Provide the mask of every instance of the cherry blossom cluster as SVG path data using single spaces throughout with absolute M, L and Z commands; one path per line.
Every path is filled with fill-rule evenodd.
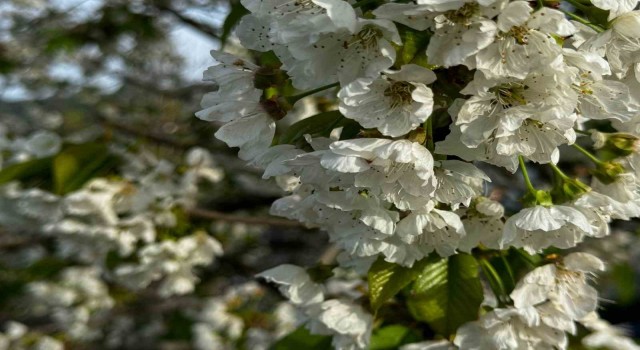
M 174 172 L 174 165 L 162 160 L 144 159 L 146 155 L 122 154 L 137 159 L 133 162 L 139 169 L 122 169 L 122 179 L 94 178 L 79 190 L 61 196 L 36 188 L 23 189 L 16 181 L 0 188 L 0 206 L 4 209 L 0 217 L 0 223 L 5 227 L 21 228 L 32 236 L 55 239 L 56 256 L 87 264 L 96 264 L 106 270 L 110 252 L 121 258 L 133 258 L 113 268 L 114 279 L 134 289 L 144 288 L 152 282 L 163 278 L 159 293 L 166 296 L 191 292 L 198 278 L 191 272 L 194 266 L 211 264 L 215 256 L 223 255 L 220 243 L 203 232 L 195 232 L 175 240 L 163 240 L 158 231 L 177 226 L 176 210 L 188 209 L 197 190 L 197 182 L 203 178 L 213 182 L 221 180 L 222 172 L 214 166 L 209 154 L 201 149 L 193 149 L 186 157 L 187 170 L 178 178 Z M 36 254 L 30 259 L 37 260 L 41 255 Z
M 640 11 L 635 11 L 638 1 L 581 1 L 425 0 L 402 2 L 323 0 L 242 0 L 249 13 L 238 24 L 236 34 L 242 46 L 255 53 L 256 61 L 213 50 L 212 55 L 218 63 L 204 72 L 204 79 L 215 83 L 219 89 L 204 96 L 198 118 L 218 124 L 217 138 L 231 147 L 239 147 L 239 158 L 264 170 L 264 179 L 274 179 L 288 194 L 273 203 L 271 213 L 323 229 L 340 251 L 337 260 L 341 267 L 363 274 L 379 259 L 408 268 L 433 255 L 445 258 L 464 252 L 516 249 L 532 255 L 559 252 L 521 279 L 507 298 L 474 321 L 461 326 L 452 342 L 413 344 L 406 349 L 567 349 L 567 334 L 577 334 L 576 321 L 593 332 L 584 343 L 616 349 L 639 348 L 597 316 L 598 294 L 589 282 L 594 274 L 605 269 L 603 262 L 589 253 L 563 253 L 586 240 L 607 237 L 613 219 L 629 220 L 640 216 L 639 166 L 640 108 Z M 307 327 L 313 334 L 330 334 L 336 349 L 367 349 L 375 316 L 356 300 L 363 295 L 349 293 L 333 298 L 299 266 L 283 265 L 258 275 L 278 285 L 283 295 L 304 314 Z M 522 206 L 513 210 L 487 191 L 495 168 L 523 175 Z M 330 111 L 306 117 L 286 130 L 277 127 L 300 99 L 322 92 Z M 582 157 L 579 161 L 591 163 L 589 175 L 578 180 L 558 167 L 565 156 Z M 528 173 L 533 168 L 553 174 L 553 186 L 549 188 Z M 578 15 L 590 9 L 608 14 L 605 21 L 588 20 Z
M 181 172 L 176 172 L 176 165 L 143 150 L 133 153 L 115 144 L 110 153 L 119 155 L 124 161 L 116 177 L 95 177 L 78 190 L 62 195 L 15 181 L 0 186 L 0 225 L 3 229 L 2 238 L 11 244 L 15 239 L 17 248 L 6 251 L 1 261 L 3 266 L 15 269 L 26 268 L 43 261 L 64 262 L 61 270 L 50 279 L 28 281 L 25 287 L 24 297 L 29 305 L 29 314 L 33 317 L 51 317 L 57 328 L 63 331 L 67 340 L 84 343 L 104 338 L 109 324 L 114 318 L 116 303 L 113 296 L 113 285 L 125 288 L 133 293 L 141 291 L 153 284 L 156 294 L 162 298 L 191 293 L 200 280 L 193 269 L 213 264 L 215 259 L 223 254 L 221 243 L 201 228 L 183 232 L 177 237 L 167 236 L 167 232 L 176 231 L 186 211 L 195 204 L 200 184 L 220 182 L 224 174 L 207 150 L 195 148 L 186 153 Z M 5 138 L 5 169 L 28 162 L 58 155 L 61 150 L 62 138 L 49 131 L 39 131 L 26 138 Z M 62 349 L 63 345 L 52 338 L 28 332 L 26 326 L 9 322 L 5 336 L 0 334 L 0 349 Z M 42 347 L 29 347 L 21 345 L 23 333 L 43 343 Z M 23 250 L 20 244 L 29 243 Z
M 4 317 L 0 322 L 0 350 L 61 350 L 68 347 L 137 348 L 143 343 L 151 348 L 165 341 L 165 336 L 177 327 L 167 315 L 180 314 L 190 325 L 180 324 L 189 333 L 185 343 L 199 350 L 234 349 L 241 345 L 256 349 L 266 349 L 302 324 L 305 320 L 293 305 L 268 298 L 268 288 L 237 273 L 220 271 L 231 266 L 235 269 L 255 269 L 271 251 L 262 247 L 251 248 L 262 239 L 266 225 L 195 217 L 194 210 L 205 208 L 206 195 L 219 195 L 224 201 L 224 180 L 231 174 L 228 166 L 223 168 L 213 152 L 196 147 L 170 157 L 152 148 L 132 146 L 129 139 L 118 140 L 103 149 L 120 160 L 107 176 L 93 176 L 77 189 L 61 194 L 51 189 L 46 178 L 56 160 L 73 154 L 79 147 L 95 145 L 96 139 L 78 139 L 48 130 L 22 131 L 0 123 L 0 223 L 0 267 L 3 281 L 10 281 L 1 295 L 17 293 L 2 304 Z M 243 186 L 252 187 L 261 175 L 254 171 L 250 177 L 244 172 Z M 36 169 L 36 179 L 22 178 L 16 169 Z M 281 193 L 277 187 L 263 190 Z M 228 259 L 221 267 L 219 259 Z

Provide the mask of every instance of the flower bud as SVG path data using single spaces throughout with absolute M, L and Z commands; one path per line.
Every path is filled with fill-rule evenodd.
M 532 207 L 538 205 L 547 207 L 553 205 L 552 195 L 547 191 L 541 190 L 537 190 L 534 192 L 530 192 L 525 195 L 522 199 L 523 205 L 526 207 Z
M 256 71 L 254 79 L 254 86 L 255 88 L 263 90 L 273 86 L 277 85 L 283 81 L 282 71 L 278 69 L 271 68 L 267 67 L 261 67 Z
M 420 144 L 425 144 L 427 136 L 425 128 L 419 127 L 414 130 L 413 130 L 408 134 L 407 139 L 413 142 L 416 142 Z
M 617 133 L 612 135 L 607 141 L 607 145 L 614 147 L 618 150 L 628 152 L 628 154 L 632 153 L 637 150 L 637 145 L 638 137 L 634 135 L 621 133 Z
M 627 156 L 637 151 L 640 145 L 638 136 L 626 133 L 607 133 L 593 132 L 592 137 L 594 141 L 594 147 L 604 154 L 607 158 L 612 159 Z
M 594 149 L 601 149 L 605 144 L 607 140 L 607 133 L 605 133 L 595 130 L 590 130 L 591 134 L 591 138 L 594 143 L 593 145 Z
M 291 110 L 292 106 L 283 98 L 276 99 L 269 99 L 261 101 L 260 103 L 266 112 L 276 121 L 281 119 L 285 117 L 287 113 L 287 111 Z
M 571 179 L 567 177 L 565 178 L 560 178 L 557 183 L 554 187 L 551 192 L 553 196 L 556 200 L 556 202 L 561 203 L 572 201 L 591 191 L 590 187 L 577 179 Z
M 611 161 L 603 162 L 597 165 L 596 169 L 591 171 L 594 176 L 604 184 L 610 184 L 616 181 L 617 177 L 621 174 L 625 172 L 625 168 L 619 163 Z

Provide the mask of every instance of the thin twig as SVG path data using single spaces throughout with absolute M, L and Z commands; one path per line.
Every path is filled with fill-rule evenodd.
M 337 257 L 340 252 L 340 248 L 339 248 L 334 244 L 330 244 L 326 249 L 319 258 L 318 261 L 321 264 L 326 265 L 330 265 L 335 263 Z
M 0 240 L 0 249 L 14 249 L 45 242 L 47 239 L 47 237 L 37 236 L 30 236 L 23 237 L 19 238 L 17 237 L 9 238 Z M 0 232 L 0 233 L 5 234 L 5 232 Z
M 187 210 L 187 213 L 194 218 L 198 218 L 216 220 L 235 223 L 242 223 L 252 225 L 260 225 L 273 226 L 297 228 L 305 228 L 301 223 L 285 219 L 270 217 L 253 217 L 230 214 L 204 209 L 195 208 Z
M 105 117 L 99 117 L 100 123 L 105 127 L 112 128 L 131 136 L 136 136 L 144 138 L 163 145 L 169 146 L 180 149 L 187 149 L 196 146 L 196 143 L 182 141 L 161 135 L 144 131 L 134 127 L 109 120 Z
M 122 75 L 121 78 L 126 85 L 132 86 L 140 89 L 146 92 L 149 92 L 163 96 L 168 96 L 173 98 L 182 99 L 187 98 L 195 94 L 201 95 L 209 91 L 215 90 L 215 84 L 210 84 L 202 83 L 170 89 L 164 89 L 160 88 L 155 84 L 151 82 L 141 80 L 131 75 Z
M 185 15 L 169 6 L 163 5 L 155 5 L 161 10 L 170 13 L 182 22 L 207 35 L 208 35 L 217 40 L 220 40 L 220 36 L 215 29 L 201 22 L 195 20 L 186 16 Z
M 524 161 L 524 157 L 522 156 L 518 156 L 519 161 L 522 174 L 527 188 L 529 192 L 535 195 L 536 191 L 531 181 Z

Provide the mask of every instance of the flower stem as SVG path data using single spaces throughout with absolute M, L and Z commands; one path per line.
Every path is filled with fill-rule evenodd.
M 568 176 L 559 168 L 554 164 L 552 163 L 548 163 L 548 164 L 553 170 L 557 175 L 563 179 L 568 180 L 566 179 L 570 180 L 569 176 Z
M 585 5 L 576 0 L 564 0 L 569 3 L 577 9 L 578 9 L 584 12 L 584 11 L 588 10 L 588 7 Z
M 428 150 L 432 153 L 434 152 L 435 147 L 433 137 L 433 124 L 432 117 L 430 117 L 424 122 L 424 126 L 426 134 L 426 146 Z
M 537 6 L 538 4 L 537 8 L 538 10 L 544 8 L 545 6 L 544 0 L 537 0 Z
M 567 16 L 576 21 L 586 25 L 593 29 L 597 32 L 599 33 L 605 31 L 605 28 L 602 27 L 596 24 L 592 23 L 588 20 L 573 13 L 562 9 L 557 9 L 560 11 L 566 14 Z
M 527 168 L 526 168 L 523 156 L 519 155 L 518 158 L 520 165 L 521 170 L 524 178 L 525 183 L 527 188 L 530 193 L 535 194 L 536 190 L 532 184 L 528 174 Z
M 329 89 L 335 87 L 339 86 L 339 82 L 329 84 L 318 88 L 307 91 L 304 92 L 297 95 L 291 96 L 287 96 L 286 98 L 287 102 L 291 104 L 292 105 L 294 104 L 301 99 L 321 91 Z
M 500 255 L 501 259 L 510 278 L 510 281 L 513 287 L 516 283 L 513 271 L 509 263 L 506 258 L 505 253 L 506 252 L 501 250 L 500 253 Z
M 591 133 L 587 131 L 576 129 L 573 130 L 578 134 L 584 135 L 587 136 L 591 136 Z
M 499 304 L 504 304 L 506 298 L 508 298 L 505 286 L 500 276 L 490 262 L 484 259 L 479 260 L 481 268 L 484 274 L 487 279 L 492 290 L 498 299 Z
M 573 146 L 575 148 L 586 156 L 597 165 L 602 165 L 605 163 L 599 159 L 594 155 L 576 143 L 574 143 Z

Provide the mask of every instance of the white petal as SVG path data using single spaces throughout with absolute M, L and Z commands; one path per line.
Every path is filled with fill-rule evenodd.
M 605 266 L 603 261 L 596 257 L 592 255 L 587 253 L 578 252 L 567 255 L 563 259 L 563 264 L 566 268 L 570 270 L 584 272 L 589 273 L 601 271 L 605 271 Z
M 498 17 L 497 25 L 499 29 L 503 32 L 508 32 L 512 27 L 516 26 L 520 26 L 524 24 L 529 20 L 530 14 L 533 10 L 527 1 L 513 1 L 506 6 L 503 10 Z

